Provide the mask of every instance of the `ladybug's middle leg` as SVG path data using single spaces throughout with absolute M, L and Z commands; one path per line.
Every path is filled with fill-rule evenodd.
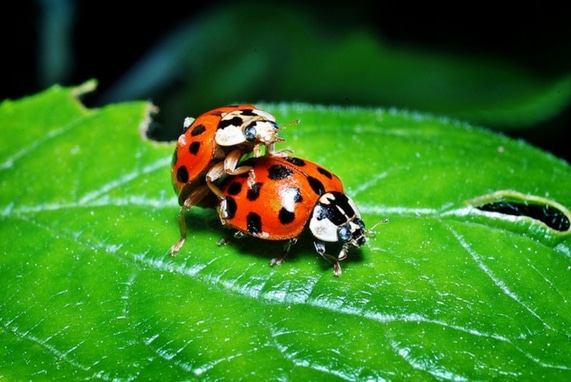
M 239 162 L 243 155 L 242 150 L 236 149 L 227 154 L 225 158 L 223 163 L 224 167 L 224 173 L 230 175 L 239 175 L 244 174 L 248 172 L 252 172 L 253 168 L 252 166 L 239 166 Z
M 224 200 L 225 196 L 219 187 L 214 183 L 225 175 L 238 175 L 250 172 L 250 176 L 253 177 L 253 168 L 250 166 L 238 166 L 239 161 L 242 156 L 242 151 L 237 149 L 227 154 L 223 162 L 219 162 L 212 166 L 206 175 L 206 182 L 211 191 L 216 195 L 219 200 Z
M 293 245 L 297 242 L 297 238 L 293 238 L 293 239 L 288 240 L 285 245 L 283 251 L 281 255 L 275 258 L 271 259 L 270 263 L 269 264 L 270 266 L 279 265 L 282 263 L 289 254 L 292 245 Z

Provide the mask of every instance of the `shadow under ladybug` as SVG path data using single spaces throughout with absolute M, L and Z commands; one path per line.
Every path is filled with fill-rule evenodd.
M 263 258 L 268 258 L 269 266 L 280 265 L 287 259 L 289 263 L 295 262 L 299 259 L 308 255 L 314 256 L 316 254 L 313 234 L 306 228 L 295 242 L 286 241 L 282 242 L 264 240 L 260 240 L 253 236 L 240 233 L 236 230 L 231 237 L 226 236 L 217 241 L 217 246 L 230 246 L 241 255 L 245 255 Z M 342 261 L 349 263 L 359 263 L 364 261 L 362 247 L 352 249 L 350 255 Z M 320 255 L 317 259 L 320 269 L 324 270 L 330 267 L 332 262 Z M 339 253 L 341 246 L 339 243 L 332 243 L 326 247 L 332 253 Z M 324 263 L 323 259 L 327 260 Z M 226 231 L 229 229 L 222 229 Z

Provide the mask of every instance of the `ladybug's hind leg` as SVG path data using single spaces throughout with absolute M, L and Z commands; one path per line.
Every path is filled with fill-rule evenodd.
M 293 238 L 293 239 L 288 240 L 285 245 L 283 251 L 281 255 L 275 258 L 271 259 L 270 263 L 269 264 L 270 266 L 279 265 L 282 263 L 289 254 L 292 245 L 293 245 L 297 242 L 297 238 Z
M 326 253 L 325 243 L 316 240 L 315 242 L 314 240 L 314 245 L 317 252 L 325 259 L 332 263 L 334 267 L 334 277 L 338 277 L 342 274 L 342 270 L 339 262 L 340 258 L 341 260 L 346 257 L 341 257 L 341 253 L 339 258 L 337 258 L 331 255 Z

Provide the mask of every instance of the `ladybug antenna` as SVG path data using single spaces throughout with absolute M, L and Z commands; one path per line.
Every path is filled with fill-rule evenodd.
M 373 230 L 378 226 L 382 224 L 387 224 L 389 221 L 388 217 L 379 221 L 370 228 L 369 229 L 365 229 L 365 233 L 369 235 L 374 236 L 376 235 L 376 231 Z
M 271 142 L 273 143 L 268 147 L 267 151 L 273 155 L 285 156 L 289 156 L 293 154 L 293 150 L 289 149 L 285 149 L 275 150 L 275 143 L 278 142 L 285 142 L 286 140 L 276 135 L 275 138 L 275 142 Z M 281 130 L 286 128 L 289 126 L 300 123 L 300 119 L 296 119 L 296 120 L 291 121 L 286 124 L 282 126 L 278 126 L 278 129 Z
M 280 126 L 279 127 L 280 130 L 287 128 L 287 127 L 292 125 L 296 125 L 300 123 L 300 119 L 296 119 L 296 120 L 291 121 L 284 125 Z

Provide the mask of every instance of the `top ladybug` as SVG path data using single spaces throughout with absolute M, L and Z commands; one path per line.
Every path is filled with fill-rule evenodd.
M 187 117 L 184 121 L 184 132 L 178 139 L 177 145 L 172 160 L 171 175 L 174 189 L 178 196 L 178 203 L 182 206 L 179 216 L 179 222 L 181 237 L 178 242 L 172 246 L 170 251 L 172 255 L 182 247 L 186 238 L 185 211 L 196 205 L 204 207 L 212 207 L 216 203 L 211 196 L 211 192 L 221 201 L 224 197 L 223 192 L 213 183 L 225 174 L 236 175 L 247 173 L 251 170 L 251 166 L 239 166 L 240 159 L 246 154 L 253 153 L 256 158 L 262 155 L 261 147 L 265 146 L 265 154 L 275 153 L 274 144 L 284 140 L 277 136 L 279 129 L 274 116 L 251 105 L 237 105 L 217 108 L 204 113 L 194 120 Z

